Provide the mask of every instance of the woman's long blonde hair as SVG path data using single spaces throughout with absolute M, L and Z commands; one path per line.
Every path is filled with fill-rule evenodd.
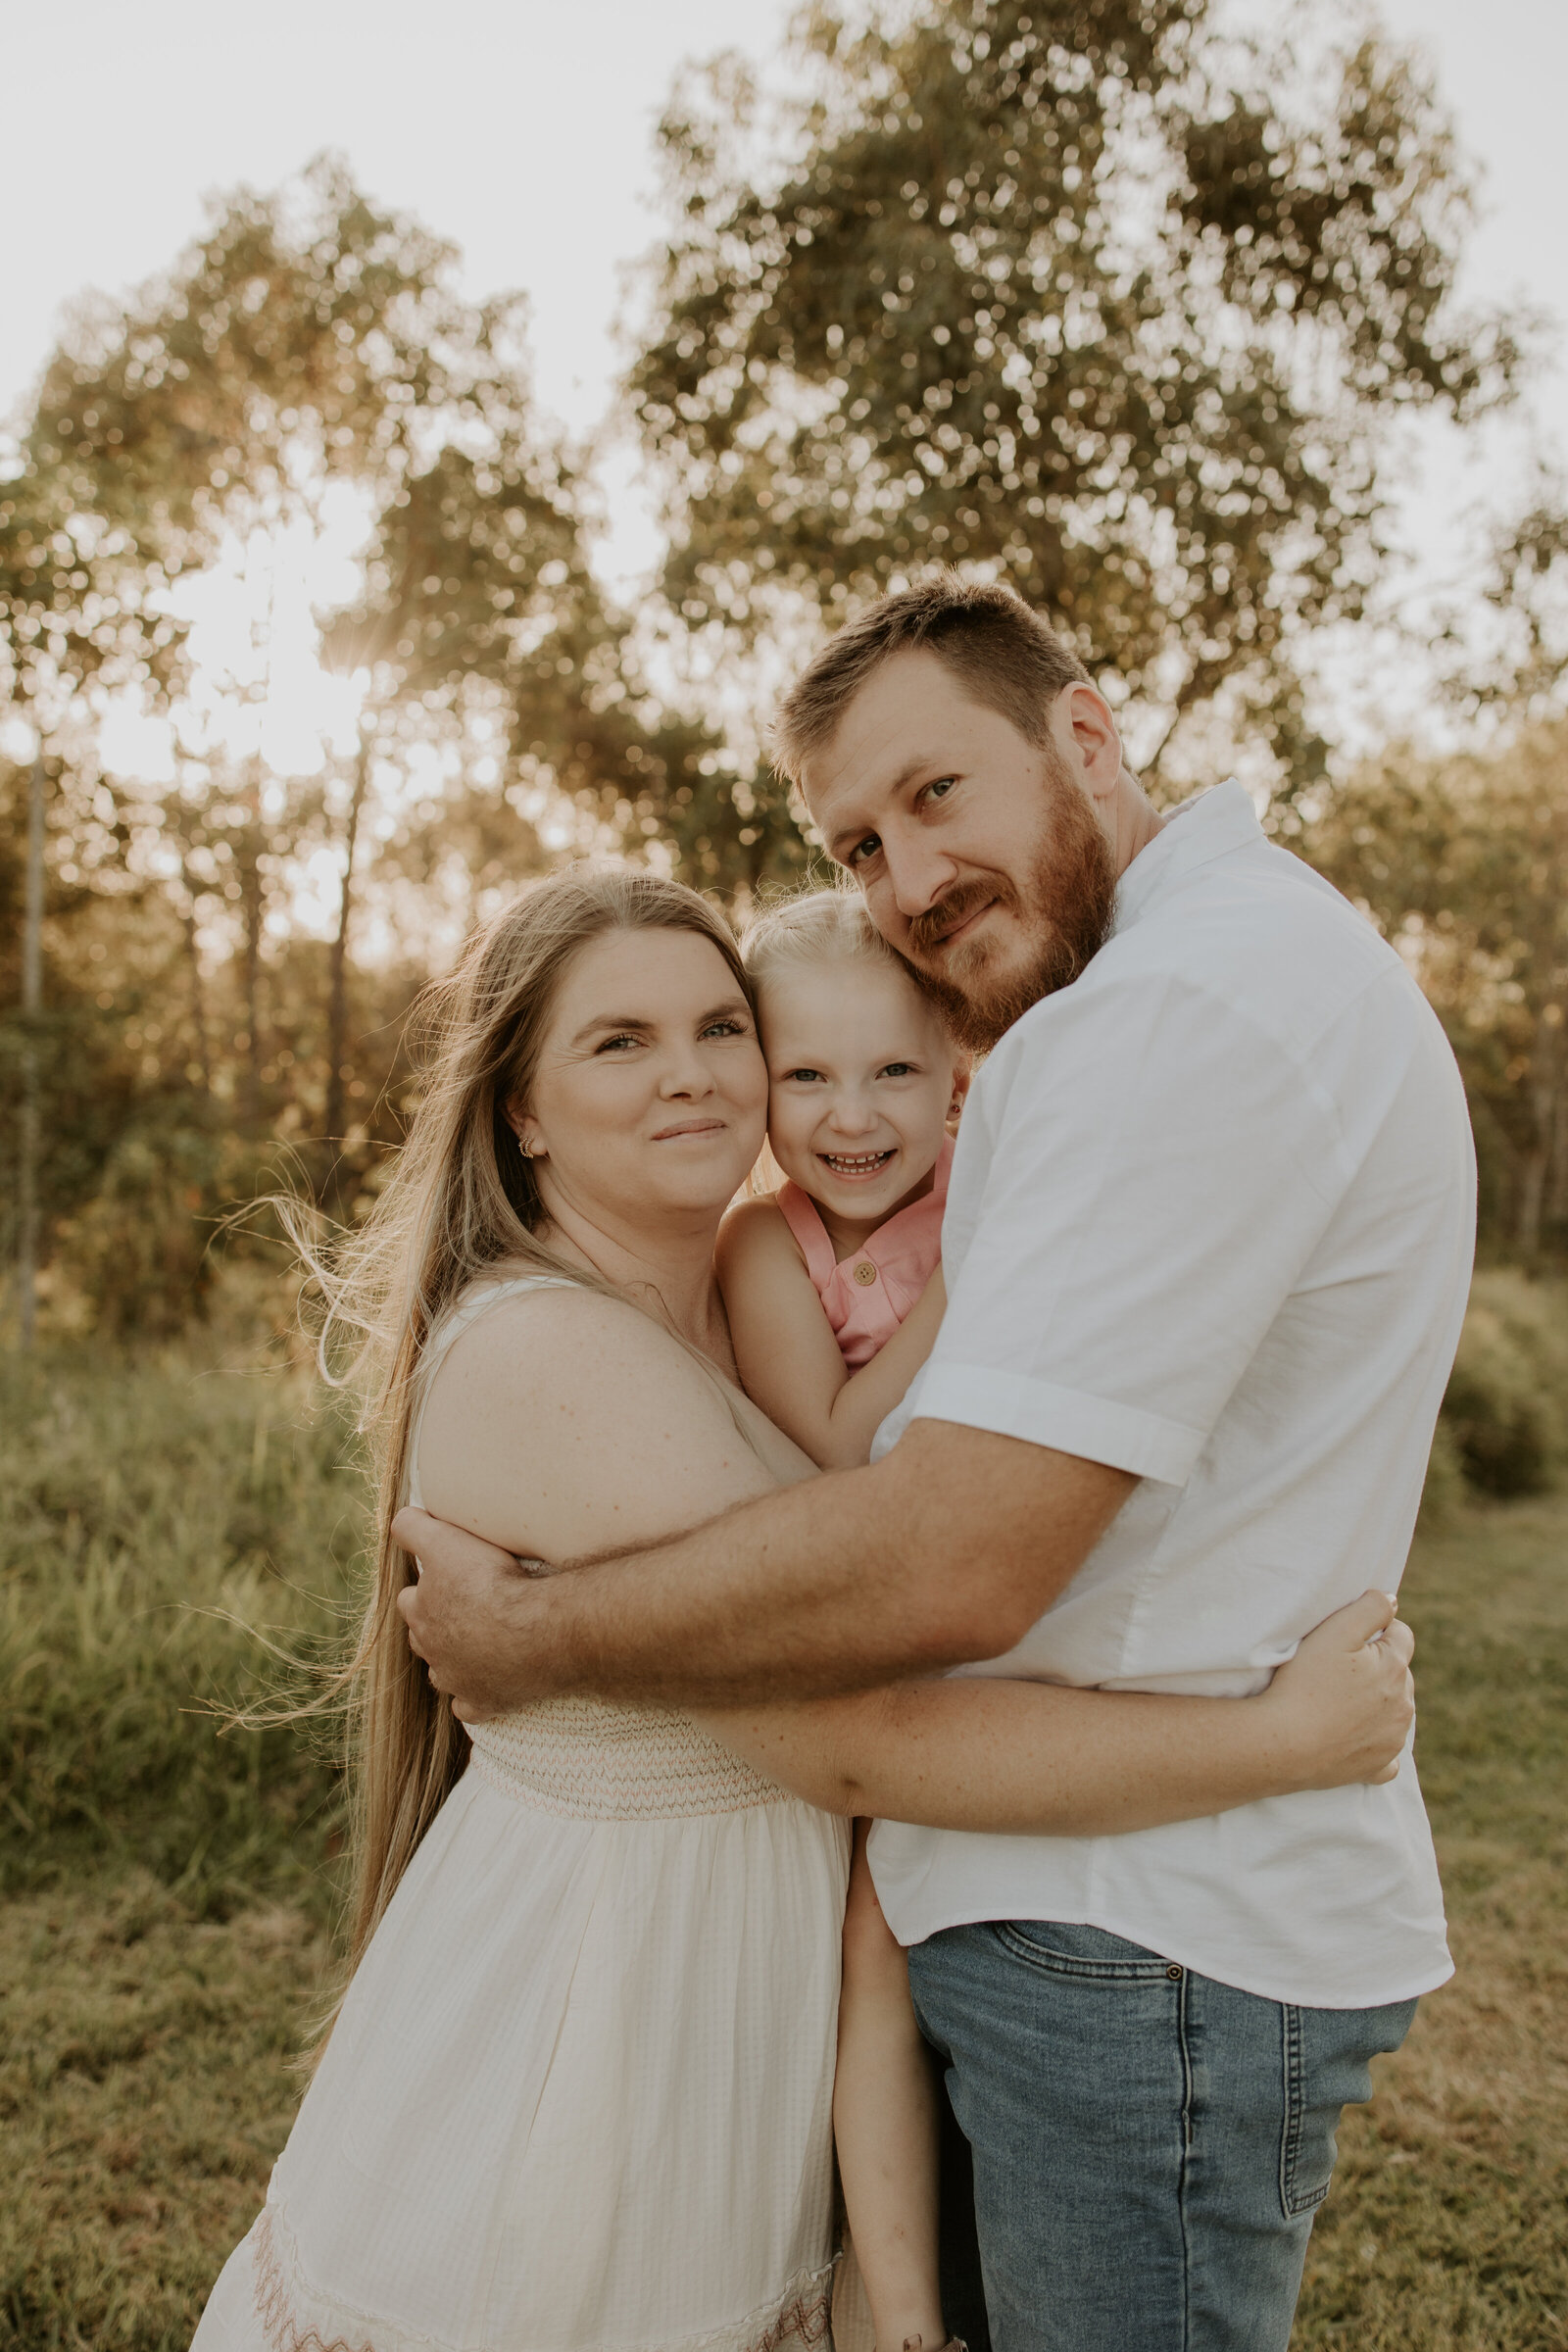
M 503 1267 L 607 1288 L 539 1238 L 544 1215 L 531 1165 L 519 1150 L 509 1116 L 525 1106 L 557 994 L 569 965 L 587 943 L 614 929 L 686 931 L 710 941 L 750 1003 L 753 990 L 724 918 L 694 890 L 640 870 L 578 868 L 536 884 L 472 936 L 452 974 L 429 993 L 430 1039 L 416 1116 L 389 1179 L 363 1228 L 305 1254 L 326 1301 L 319 1355 L 329 1377 L 352 1382 L 366 1396 L 361 1426 L 371 1439 L 379 1478 L 375 1580 L 352 1658 L 335 1687 L 349 1702 L 354 1852 L 349 1933 L 351 1962 L 358 1961 L 428 1827 L 466 1764 L 468 1737 L 411 1650 L 396 1599 L 415 1574 L 412 1558 L 392 1540 L 390 1525 L 405 1496 L 423 1351 L 438 1321 L 471 1283 Z

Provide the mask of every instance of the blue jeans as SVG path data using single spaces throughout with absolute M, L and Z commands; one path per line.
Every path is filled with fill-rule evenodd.
M 1400 2045 L 1416 2002 L 1342 2011 L 1279 2004 L 1209 1980 L 1098 1928 L 1012 1921 L 949 1929 L 908 1951 L 910 1982 L 921 2029 L 944 2062 L 952 2111 L 972 2154 L 974 2218 L 993 2352 L 1286 2352 L 1314 2213 L 1328 2192 L 1342 2106 L 1370 2097 L 1369 2058 Z M 953 2250 L 962 2234 L 945 2215 L 949 2328 L 984 2342 L 977 2297 Z

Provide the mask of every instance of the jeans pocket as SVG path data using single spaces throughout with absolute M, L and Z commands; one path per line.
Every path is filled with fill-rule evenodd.
M 1014 1920 L 994 1923 L 993 1934 L 1010 1955 L 1047 1974 L 1090 1984 L 1154 1984 L 1181 1978 L 1182 1972 L 1162 1956 L 1108 1932 L 1084 1924 Z
M 1282 2006 L 1284 2052 L 1284 2121 L 1281 2151 L 1280 2183 L 1282 2207 L 1286 2218 L 1296 2218 L 1315 2210 L 1327 2196 L 1337 2153 L 1337 2112 L 1326 2130 L 1313 2131 L 1308 2098 L 1303 2011 L 1297 2005 Z
M 1287 2004 L 1281 2006 L 1284 2072 L 1284 2116 L 1280 2159 L 1280 2194 L 1284 2216 L 1296 2219 L 1314 2212 L 1327 2197 L 1337 2157 L 1337 2130 L 1345 2105 L 1364 2103 L 1371 2095 L 1370 2058 L 1400 2046 L 1417 2006 L 1412 2000 L 1365 2010 L 1323 2010 Z

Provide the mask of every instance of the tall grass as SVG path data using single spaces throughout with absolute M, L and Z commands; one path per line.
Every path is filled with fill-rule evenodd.
M 287 1685 L 263 1640 L 307 1657 L 336 1646 L 353 1604 L 367 1500 L 351 1431 L 297 1370 L 216 1351 L 136 1359 L 82 1350 L 0 1377 L 0 2080 L 8 2180 L 0 2201 L 0 2352 L 182 2352 L 217 2268 L 253 2217 L 300 2090 L 300 2048 L 331 1984 L 339 1777 L 330 1724 L 221 1732 L 221 1710 Z M 1562 2223 L 1568 2175 L 1568 1494 L 1477 1500 L 1522 1471 L 1526 1490 L 1558 1478 L 1568 1444 L 1565 1290 L 1492 1273 L 1481 1279 L 1437 1458 L 1438 1502 L 1415 1548 L 1404 1605 L 1419 1634 L 1420 1761 L 1444 1864 L 1460 1977 L 1426 2004 L 1406 2048 L 1381 2067 L 1377 2104 L 1346 2119 L 1341 2171 L 1314 2236 L 1295 2344 L 1299 2352 L 1568 2352 L 1568 2266 Z
M 275 1665 L 267 1645 L 319 1660 L 340 1638 L 363 1536 L 365 1494 L 343 1414 L 313 1396 L 303 1376 L 254 1360 L 244 1370 L 170 1354 L 133 1363 L 85 1351 L 0 1373 L 0 1890 L 48 1886 L 90 1862 L 132 1861 L 214 1917 L 277 1877 L 318 1870 L 336 1841 L 338 1772 L 330 1723 L 225 1730 L 223 1714 L 266 1695 L 308 1696 L 311 1684 Z

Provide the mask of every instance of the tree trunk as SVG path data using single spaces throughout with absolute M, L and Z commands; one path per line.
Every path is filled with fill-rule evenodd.
M 331 950 L 327 1029 L 327 1083 L 325 1102 L 324 1137 L 331 1166 L 336 1166 L 336 1148 L 341 1145 L 343 1129 L 347 1010 L 347 945 L 353 906 L 354 871 L 357 842 L 370 770 L 371 738 L 368 724 L 362 727 L 347 823 L 339 919 Z
M 245 1125 L 253 1129 L 260 1123 L 262 1052 L 260 1004 L 263 899 L 261 867 L 261 786 L 259 773 L 254 773 L 247 797 L 248 818 L 238 844 L 243 936 L 242 961 L 246 1035 L 245 1082 L 242 1108 Z
M 1537 1021 L 1532 1050 L 1533 1080 L 1530 1089 L 1535 1140 L 1524 1157 L 1519 1198 L 1517 1241 L 1525 1255 L 1535 1257 L 1541 1248 L 1558 1121 L 1558 1042 L 1553 1029 L 1544 1019 Z
M 182 875 L 185 885 L 187 901 L 183 920 L 189 963 L 191 1017 L 196 1046 L 196 1056 L 203 1096 L 210 1099 L 212 1091 L 212 1070 L 205 987 L 200 961 L 194 891 L 187 873 Z
M 20 1133 L 18 1274 L 22 1348 L 30 1351 L 35 1340 L 38 1241 L 38 1183 L 41 1136 L 39 1017 L 42 1005 L 41 933 L 44 892 L 45 769 L 41 751 L 32 763 L 29 782 L 23 969 L 23 1054 Z
M 1552 1173 L 1548 1213 L 1551 1223 L 1558 1227 L 1568 1221 L 1568 1088 L 1558 1087 L 1556 1095 L 1556 1108 L 1552 1144 Z
M 1531 1258 L 1539 1252 L 1548 1153 L 1544 1145 L 1539 1143 L 1521 1155 L 1521 1162 L 1516 1221 L 1516 1242 L 1523 1254 Z

